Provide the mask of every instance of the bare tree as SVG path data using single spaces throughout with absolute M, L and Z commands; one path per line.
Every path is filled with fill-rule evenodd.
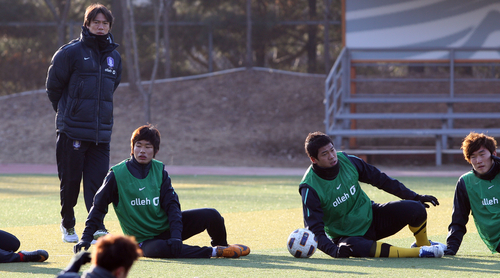
M 139 56 L 137 44 L 137 38 L 135 30 L 135 26 L 133 6 L 130 0 L 123 0 L 122 3 L 123 4 L 122 8 L 124 24 L 123 23 L 124 37 L 124 44 L 129 81 L 131 90 L 139 92 L 143 98 L 144 103 L 145 123 L 151 123 L 151 115 L 150 102 L 157 71 L 159 58 L 160 30 L 160 18 L 163 11 L 163 0 L 152 1 L 155 6 L 154 12 L 155 40 L 156 47 L 155 50 L 156 54 L 149 87 L 147 92 L 141 84 L 141 80 L 139 62 Z
M 253 56 L 252 53 L 252 29 L 251 8 L 251 0 L 247 0 L 246 5 L 246 19 L 247 29 L 246 46 L 247 56 L 246 67 L 251 69 L 252 65 Z
M 53 16 L 57 24 L 57 34 L 58 38 L 57 45 L 60 46 L 65 43 L 67 19 L 71 4 L 71 0 L 62 0 L 56 1 L 55 6 L 52 2 L 52 0 L 44 0 L 46 4 Z
M 169 16 L 172 9 L 173 4 L 173 0 L 162 0 L 164 1 L 163 24 L 163 49 L 165 61 L 165 70 L 164 77 L 166 78 L 170 78 L 171 76 L 171 68 L 170 45 L 170 32 L 169 28 L 170 18 Z
M 130 0 L 121 0 L 121 5 L 122 5 L 121 9 L 123 18 L 123 47 L 125 55 L 126 67 L 130 90 L 134 91 L 138 91 L 139 89 L 137 85 L 138 83 L 140 85 L 140 81 L 138 82 L 136 80 L 136 76 L 134 68 L 134 64 L 133 53 L 134 49 L 132 45 L 133 36 L 132 31 L 133 22 L 131 22 L 131 18 L 130 14 L 134 12 L 130 10 Z M 135 30 L 134 33 L 135 36 Z
M 330 42 L 329 33 L 330 27 L 329 22 L 331 15 L 331 0 L 324 0 L 324 19 L 325 23 L 324 28 L 324 56 L 325 72 L 327 75 L 329 71 L 332 64 L 331 62 L 330 51 Z
M 317 64 L 317 35 L 318 25 L 308 25 L 308 39 L 307 43 L 308 65 L 308 72 L 313 74 L 316 70 Z M 309 20 L 316 20 L 317 14 L 316 4 L 316 0 L 308 0 L 309 8 Z
M 156 77 L 160 55 L 160 20 L 162 13 L 163 15 L 164 4 L 163 0 L 159 0 L 158 3 L 153 0 L 153 4 L 155 7 L 154 11 L 155 45 L 155 58 L 152 72 L 150 81 L 150 85 L 147 92 L 140 91 L 142 92 L 144 100 L 145 116 L 146 122 L 150 122 L 151 118 L 151 113 L 150 108 L 151 98 Z

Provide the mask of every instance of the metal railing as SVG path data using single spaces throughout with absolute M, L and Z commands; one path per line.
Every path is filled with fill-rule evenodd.
M 424 120 L 438 117 L 443 120 L 442 127 L 432 134 L 432 128 L 425 131 L 426 136 L 434 135 L 440 140 L 436 142 L 436 163 L 441 164 L 441 152 L 454 153 L 448 149 L 448 136 L 457 136 L 454 130 L 454 120 L 460 118 L 466 118 L 473 113 L 455 113 L 453 104 L 467 102 L 478 103 L 491 102 L 500 103 L 500 94 L 491 94 L 455 95 L 455 83 L 475 81 L 488 82 L 499 82 L 499 78 L 457 78 L 455 71 L 458 66 L 487 66 L 498 67 L 499 64 L 488 60 L 470 59 L 470 53 L 489 52 L 500 53 L 500 48 L 425 48 L 393 49 L 355 49 L 343 48 L 325 80 L 325 118 L 324 123 L 327 134 L 334 137 L 335 144 L 340 148 L 345 137 L 351 138 L 356 137 L 383 137 L 384 130 L 371 130 L 367 129 L 361 130 L 351 129 L 352 121 L 369 119 L 370 117 L 386 119 L 395 118 L 418 119 Z M 375 94 L 351 95 L 351 84 L 370 81 L 385 82 L 449 82 L 449 88 L 446 94 L 437 94 L 426 100 L 423 95 L 407 94 L 391 95 Z M 449 68 L 448 77 L 426 78 L 405 77 L 373 78 L 364 77 L 360 78 L 351 76 L 351 71 L 354 66 L 375 65 L 379 63 L 402 66 L 439 66 Z M 350 107 L 356 103 L 405 103 L 423 103 L 445 103 L 448 110 L 444 113 L 412 113 L 388 113 L 384 115 L 375 113 L 370 114 L 352 113 Z M 400 52 L 413 53 L 440 53 L 442 58 L 433 60 L 427 59 L 413 60 L 395 59 Z M 404 136 L 413 137 L 419 130 L 410 129 L 398 129 L 400 138 Z M 365 59 L 363 53 L 379 54 L 380 59 Z M 469 118 L 485 118 L 486 113 L 479 113 Z M 394 137 L 394 132 L 386 132 Z M 404 150 L 400 153 L 409 152 L 411 150 Z M 500 130 L 495 127 L 493 133 Z

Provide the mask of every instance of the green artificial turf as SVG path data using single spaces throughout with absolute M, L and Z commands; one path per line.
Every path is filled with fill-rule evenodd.
M 308 259 L 296 259 L 289 254 L 286 248 L 286 239 L 293 230 L 303 226 L 300 196 L 298 192 L 299 177 L 200 176 L 172 176 L 173 185 L 179 196 L 183 210 L 204 207 L 215 207 L 225 218 L 229 243 L 247 244 L 251 249 L 251 255 L 237 259 L 160 259 L 142 258 L 134 265 L 128 277 L 224 277 L 228 276 L 249 277 L 330 277 L 334 276 L 353 277 L 489 277 L 500 274 L 500 254 L 492 254 L 480 240 L 471 218 L 468 225 L 468 230 L 458 254 L 439 259 L 419 258 L 362 258 L 334 259 L 319 251 Z M 44 263 L 12 263 L 0 265 L 0 277 L 53 277 L 68 264 L 72 256 L 72 244 L 62 242 L 59 228 L 60 214 L 58 178 L 54 175 L 0 175 L 0 201 L 2 205 L 0 212 L 0 229 L 14 234 L 21 240 L 21 250 L 46 249 L 51 257 Z M 435 241 L 445 242 L 447 230 L 451 217 L 453 194 L 457 178 L 428 178 L 407 177 L 399 179 L 417 193 L 435 195 L 442 205 L 428 209 L 428 237 Z M 397 234 L 382 241 L 406 248 L 415 240 L 407 228 Z M 361 185 L 371 199 L 377 202 L 388 202 L 397 198 L 369 185 Z M 81 196 L 76 209 L 76 231 L 80 236 L 87 214 Z M 122 233 L 112 207 L 104 222 L 111 233 Z M 204 233 L 185 241 L 192 245 L 209 245 L 210 238 Z M 88 264 L 81 269 L 88 269 Z

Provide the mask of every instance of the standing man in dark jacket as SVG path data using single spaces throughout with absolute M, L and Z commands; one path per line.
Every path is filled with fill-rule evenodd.
M 433 206 L 440 205 L 435 197 L 428 195 L 419 195 L 409 189 L 400 182 L 386 175 L 373 166 L 354 156 L 347 155 L 342 152 L 336 152 L 330 137 L 320 132 L 309 133 L 305 143 L 305 150 L 312 163 L 302 179 L 299 189 L 302 198 L 304 225 L 314 233 L 318 241 L 318 249 L 335 258 L 358 257 L 442 257 L 446 246 L 441 243 L 429 241 L 427 237 L 427 217 L 426 208 L 430 202 Z M 417 241 L 408 248 L 397 247 L 378 241 L 396 233 L 407 225 Z M 404 199 L 383 204 L 372 202 L 360 186 L 359 182 L 367 183 L 398 197 Z
M 74 210 L 80 190 L 80 184 L 83 176 L 84 200 L 88 212 L 91 208 L 94 195 L 103 181 L 109 167 L 109 156 L 111 135 L 113 123 L 113 93 L 120 83 L 122 67 L 120 54 L 115 50 L 118 46 L 114 41 L 110 32 L 113 21 L 112 13 L 104 6 L 100 4 L 92 4 L 86 10 L 80 37 L 61 47 L 54 55 L 48 71 L 46 83 L 46 91 L 56 113 L 56 154 L 60 187 L 61 212 L 62 220 L 61 227 L 63 242 L 78 242 L 78 236 L 74 231 L 75 221 Z M 107 233 L 102 224 L 94 236 L 97 238 Z
M 447 247 L 446 255 L 455 255 L 458 251 L 464 236 L 467 230 L 466 225 L 469 219 L 469 215 L 472 213 L 477 230 L 481 238 L 488 248 L 493 253 L 500 252 L 500 160 L 497 156 L 497 142 L 493 137 L 480 133 L 471 132 L 462 142 L 462 149 L 465 160 L 472 165 L 472 170 L 462 175 L 459 179 L 456 186 L 453 204 L 453 210 L 451 223 L 448 228 Z

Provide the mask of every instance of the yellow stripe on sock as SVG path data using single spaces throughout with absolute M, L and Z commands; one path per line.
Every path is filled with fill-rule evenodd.
M 427 236 L 426 222 L 425 220 L 423 224 L 418 227 L 416 227 L 408 226 L 410 230 L 411 231 L 412 231 L 415 237 L 417 246 L 426 246 L 430 245 L 430 243 Z

